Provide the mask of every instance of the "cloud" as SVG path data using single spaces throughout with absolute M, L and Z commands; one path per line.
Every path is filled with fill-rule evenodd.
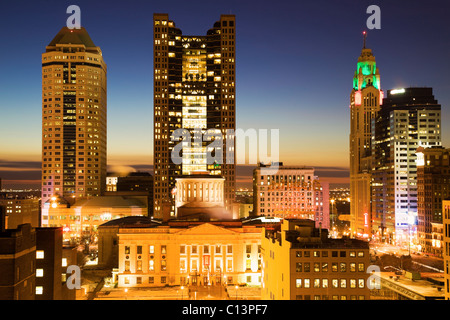
M 16 185 L 22 185 L 39 186 L 41 177 L 41 161 L 19 161 L 15 162 L 2 160 L 0 158 L 0 177 L 3 182 L 3 186 Z M 311 166 L 315 169 L 315 173 L 320 180 L 329 182 L 332 188 L 334 185 L 345 186 L 349 185 L 349 169 L 344 167 L 329 166 L 331 167 L 319 166 L 315 167 Z M 238 188 L 243 187 L 248 188 L 252 188 L 253 172 L 257 165 L 236 165 L 236 183 Z M 153 173 L 153 166 L 149 164 L 139 164 L 135 165 L 119 164 L 108 166 L 108 172 L 116 174 L 125 175 L 131 172 L 136 172 L 136 171 Z

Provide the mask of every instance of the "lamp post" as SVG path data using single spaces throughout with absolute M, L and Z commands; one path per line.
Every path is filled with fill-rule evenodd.
M 183 296 L 183 292 L 184 286 L 181 286 L 181 295 L 182 299 L 180 300 L 184 300 Z
M 238 291 L 238 287 L 236 284 L 235 288 L 236 292 L 236 299 L 237 301 Z

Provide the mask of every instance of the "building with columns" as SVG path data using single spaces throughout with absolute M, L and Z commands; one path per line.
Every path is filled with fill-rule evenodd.
M 261 281 L 261 222 L 236 220 L 208 221 L 171 220 L 167 223 L 161 225 L 157 223 L 143 225 L 142 223 L 130 224 L 119 227 L 117 235 L 118 241 L 118 267 L 114 273 L 114 277 L 120 287 L 158 287 L 168 285 L 234 285 L 239 284 L 260 285 Z
M 233 214 L 225 209 L 224 194 L 224 183 L 225 179 L 223 177 L 209 174 L 209 172 L 203 172 L 176 178 L 176 187 L 174 191 L 175 203 L 175 211 L 176 217 L 180 219 L 185 218 L 191 218 L 195 217 L 199 214 L 206 214 L 210 217 L 216 219 L 231 219 Z

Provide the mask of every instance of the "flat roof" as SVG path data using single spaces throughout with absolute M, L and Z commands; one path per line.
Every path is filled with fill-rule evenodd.
M 386 287 L 400 294 L 408 297 L 412 299 L 416 298 L 417 299 L 444 299 L 445 295 L 443 286 L 439 285 L 428 280 L 428 278 L 435 280 L 438 278 L 443 280 L 444 274 L 442 273 L 421 273 L 421 279 L 414 281 L 402 275 L 397 275 L 393 272 L 379 272 L 378 274 L 382 281 L 382 286 L 386 288 Z M 437 288 L 443 288 L 439 291 Z

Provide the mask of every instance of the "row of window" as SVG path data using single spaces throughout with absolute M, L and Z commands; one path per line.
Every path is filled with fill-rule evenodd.
M 331 272 L 346 272 L 348 271 L 353 272 L 359 271 L 357 272 L 365 272 L 365 263 L 349 263 L 349 267 L 347 270 L 347 263 L 343 262 L 339 263 L 331 263 Z M 313 272 L 329 272 L 329 267 L 328 269 L 329 263 L 324 263 L 314 262 L 313 265 Z M 296 272 L 311 272 L 311 263 L 308 262 L 304 263 L 300 262 L 296 262 Z
M 190 254 L 198 254 L 201 249 L 203 250 L 203 254 L 210 254 L 210 245 L 191 245 Z M 222 254 L 223 245 L 214 245 L 214 252 L 217 254 Z M 167 245 L 160 245 L 160 254 L 167 254 Z M 233 254 L 233 245 L 226 245 L 226 254 Z M 180 254 L 182 255 L 187 254 L 186 245 L 180 245 Z M 143 246 L 139 245 L 136 248 L 136 254 L 143 254 Z M 245 253 L 252 253 L 252 245 L 245 245 Z M 124 254 L 131 254 L 131 246 L 124 246 Z M 149 245 L 149 254 L 155 254 L 155 245 Z M 262 252 L 261 251 L 261 247 L 262 246 L 258 245 L 258 253 Z
M 351 289 L 359 288 L 361 289 L 365 288 L 365 279 L 331 279 L 331 284 L 328 278 L 324 278 L 320 279 L 320 278 L 313 279 L 305 278 L 297 278 L 295 284 L 297 289 L 298 288 L 338 288 L 353 288 Z
M 328 255 L 329 251 L 318 251 L 318 250 L 312 252 L 312 256 L 315 257 L 328 257 Z M 347 251 L 331 251 L 331 257 L 347 257 Z M 302 257 L 302 256 L 307 258 L 311 256 L 311 252 L 310 250 L 306 250 L 304 251 L 296 251 L 296 257 Z M 349 251 L 348 257 L 364 257 L 364 251 L 357 251 L 359 252 L 353 251 Z

